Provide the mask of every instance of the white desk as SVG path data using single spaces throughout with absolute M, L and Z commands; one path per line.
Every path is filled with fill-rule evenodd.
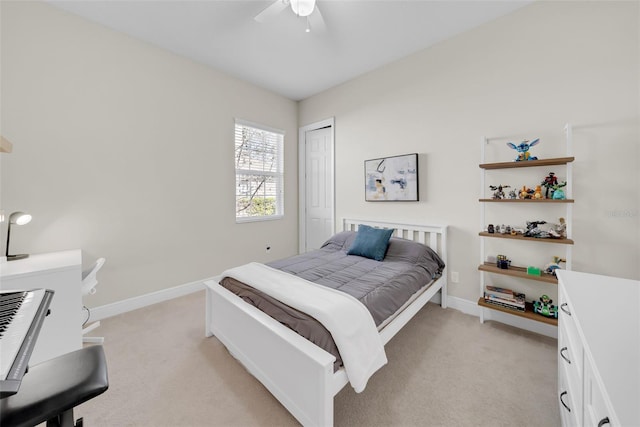
M 28 290 L 36 288 L 52 289 L 55 293 L 50 308 L 51 314 L 45 319 L 29 364 L 34 364 L 82 348 L 82 332 L 81 317 L 82 297 L 81 292 L 82 270 L 81 250 L 65 251 L 32 255 L 25 259 L 0 263 L 0 290 Z

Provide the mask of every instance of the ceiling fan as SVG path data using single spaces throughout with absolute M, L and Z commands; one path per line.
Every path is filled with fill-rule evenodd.
M 305 17 L 307 20 L 306 32 L 310 32 L 312 28 L 316 32 L 323 32 L 326 28 L 322 15 L 316 4 L 316 0 L 276 0 L 270 5 L 253 18 L 254 20 L 261 23 L 265 22 L 280 13 L 288 7 L 290 7 L 294 14 L 300 17 Z

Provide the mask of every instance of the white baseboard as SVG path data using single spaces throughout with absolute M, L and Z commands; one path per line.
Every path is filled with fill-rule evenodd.
M 204 289 L 203 282 L 211 279 L 204 279 L 199 281 L 193 282 L 135 297 L 90 309 L 91 316 L 87 323 L 100 320 L 118 315 L 154 304 L 190 294 Z
M 447 306 L 454 309 L 473 316 L 479 317 L 479 312 L 478 312 L 476 304 L 471 301 L 454 296 L 448 295 L 447 300 Z
M 204 289 L 204 282 L 213 278 L 208 278 L 202 280 L 166 289 L 91 309 L 91 316 L 87 323 L 100 320 L 154 304 L 190 294 Z M 495 321 L 550 337 L 557 338 L 557 327 L 490 309 L 485 309 L 484 317 L 485 321 Z M 480 317 L 482 307 L 478 306 L 476 302 L 449 295 L 447 299 L 447 307 L 451 308 L 473 316 Z M 429 301 L 440 304 L 440 294 L 438 293 Z

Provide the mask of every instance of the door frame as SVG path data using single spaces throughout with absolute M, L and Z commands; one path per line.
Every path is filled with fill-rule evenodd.
M 299 128 L 298 149 L 299 166 L 298 171 L 299 203 L 299 253 L 304 252 L 306 245 L 306 132 L 328 127 L 331 127 L 331 154 L 330 169 L 329 173 L 332 204 L 331 218 L 333 223 L 333 232 L 335 232 L 336 223 L 335 218 L 335 127 L 335 117 L 330 118 L 304 126 Z

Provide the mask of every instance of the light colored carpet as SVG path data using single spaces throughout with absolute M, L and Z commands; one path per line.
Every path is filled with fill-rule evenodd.
M 480 323 L 478 318 L 429 303 L 386 347 L 389 363 L 373 376 L 363 393 L 357 394 L 348 384 L 335 398 L 335 426 L 559 426 L 560 418 L 556 395 L 557 367 L 556 340 L 530 333 L 494 322 Z M 94 334 L 104 336 L 110 386 L 106 393 L 77 407 L 75 417 L 83 417 L 86 426 L 294 426 L 299 424 L 260 383 L 244 370 L 217 339 L 204 337 L 204 291 L 104 320 Z

